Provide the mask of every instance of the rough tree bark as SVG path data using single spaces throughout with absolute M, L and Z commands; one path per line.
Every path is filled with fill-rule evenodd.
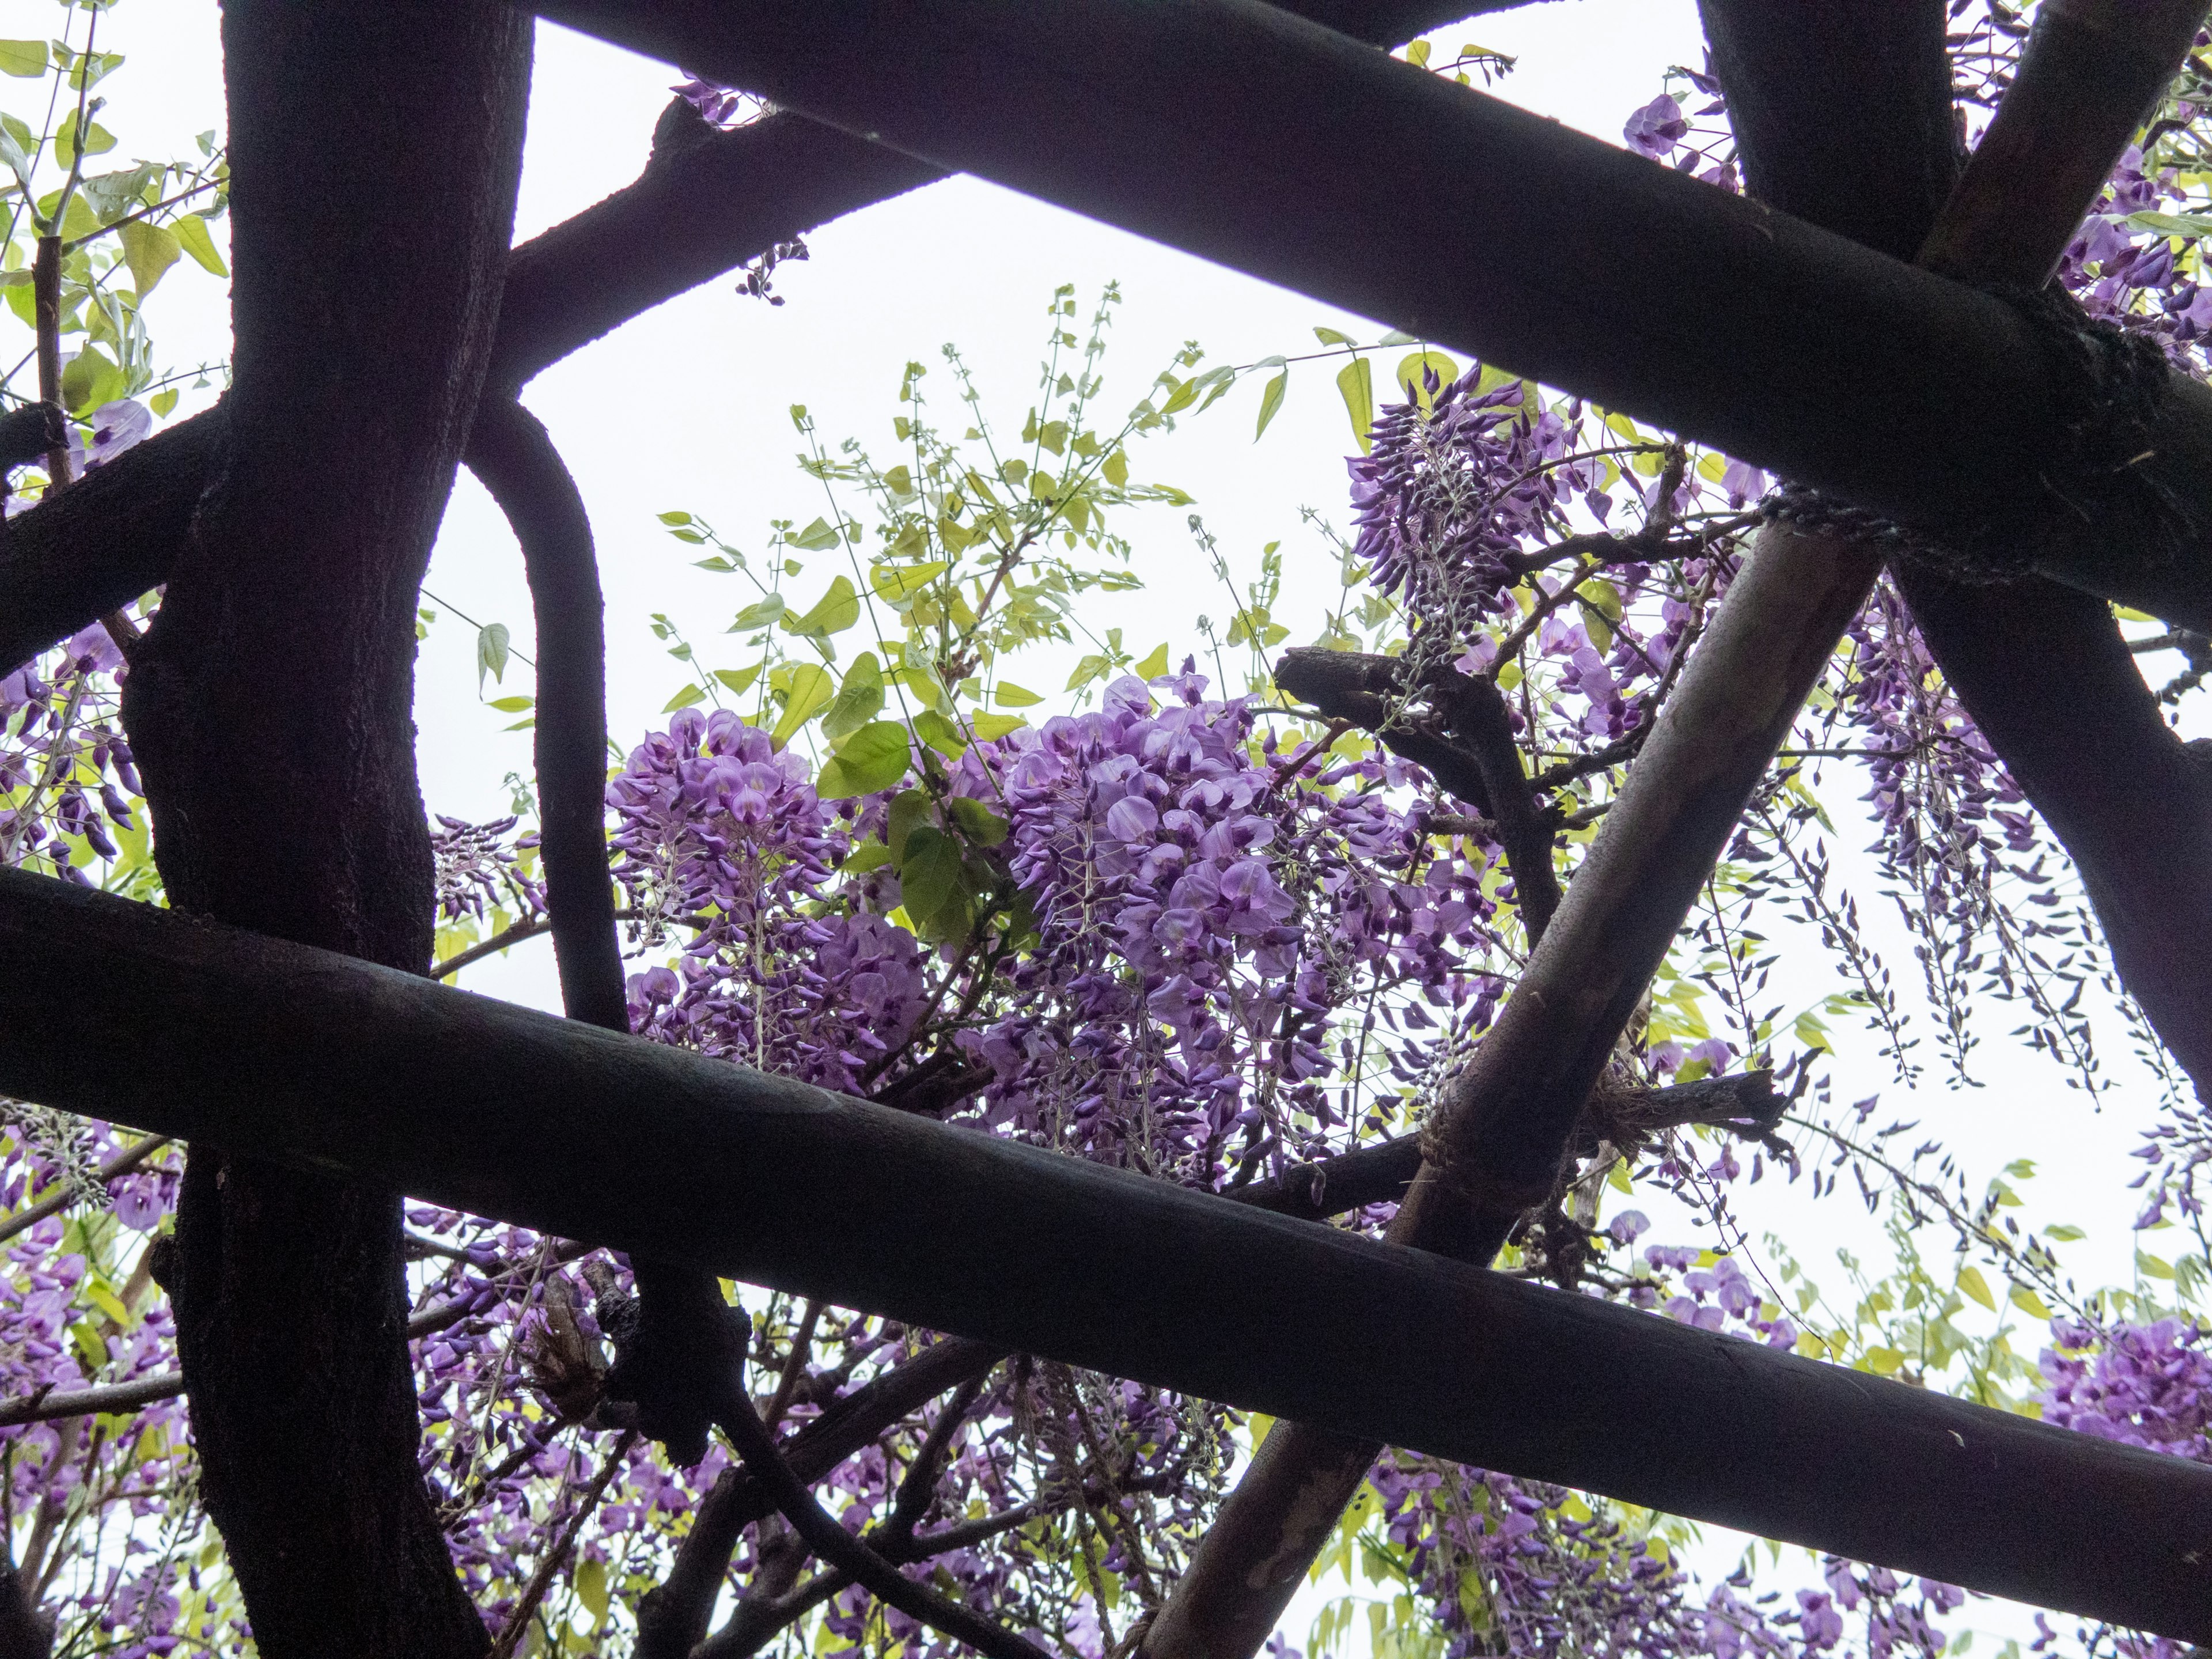
M 227 0 L 223 24 L 233 176 L 234 380 L 227 404 L 229 438 L 125 690 L 124 714 L 146 779 L 161 872 L 175 907 L 416 972 L 428 965 L 433 917 L 430 851 L 414 769 L 411 703 L 415 597 L 470 423 L 492 339 L 512 220 L 528 79 L 530 21 L 492 0 Z M 481 1653 L 487 1637 L 455 1576 L 418 1474 L 398 1196 L 198 1147 L 189 1161 L 164 1282 L 173 1300 L 206 1504 L 225 1539 L 263 1655 L 424 1659 Z

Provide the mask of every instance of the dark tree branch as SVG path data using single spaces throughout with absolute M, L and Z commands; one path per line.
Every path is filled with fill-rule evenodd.
M 1758 1070 L 1664 1088 L 1600 1092 L 1585 1109 L 1582 1133 L 1594 1146 L 1600 1137 L 1626 1147 L 1632 1136 L 1650 1137 L 1672 1127 L 1698 1125 L 1733 1127 L 1754 1136 L 1772 1131 L 1788 1099 L 1773 1091 L 1771 1072 Z M 1421 1166 L 1422 1137 L 1414 1133 L 1310 1164 L 1292 1165 L 1282 1176 L 1224 1190 L 1219 1195 L 1233 1201 L 1308 1220 L 1322 1220 L 1368 1206 L 1401 1200 Z
M 564 1005 L 568 1016 L 615 1030 L 629 1030 L 627 1001 L 605 832 L 607 743 L 603 607 L 592 531 L 581 496 L 543 425 L 518 403 L 488 398 L 477 410 L 465 459 L 506 514 L 522 550 L 532 597 L 538 664 L 533 746 L 539 804 L 548 928 L 551 931 Z
M 639 1601 L 635 1659 L 686 1659 L 708 1636 L 713 1614 L 733 1553 L 749 1520 L 739 1499 L 744 1477 L 738 1468 L 726 1468 L 698 1508 L 667 1577 Z
M 978 1376 L 965 1382 L 940 1409 L 896 1489 L 891 1510 L 871 1540 L 889 1556 L 911 1544 L 916 1527 L 927 1515 L 951 1443 L 972 1409 L 985 1378 Z
M 489 356 L 514 210 L 529 79 L 531 21 L 494 0 L 296 5 L 287 0 L 228 0 L 222 14 L 233 211 L 234 382 L 225 404 L 230 445 L 160 545 L 173 560 L 165 603 L 134 653 L 122 713 L 145 784 L 164 888 L 174 906 L 421 974 L 431 958 L 433 871 L 411 722 L 416 595 Z M 204 1503 L 224 1540 L 264 1659 L 478 1659 L 487 1643 L 422 1483 L 398 1194 L 265 1162 L 258 1146 L 191 1147 L 167 1272 Z M 359 275 L 404 246 L 405 280 L 364 283 Z M 313 642 L 315 672 L 301 674 L 276 641 Z M 55 504 L 71 511 L 108 479 L 105 467 Z M 113 468 L 114 512 L 129 520 L 125 457 Z M 195 441 L 180 428 L 144 450 L 174 456 Z
M 1560 902 L 1561 891 L 1553 860 L 1556 821 L 1537 810 L 1509 713 L 1495 684 L 1486 678 L 1465 676 L 1448 668 L 1439 672 L 1429 690 L 1449 729 L 1469 748 L 1482 777 L 1522 912 L 1523 926 L 1532 947 L 1540 940 Z
M 443 988 L 422 978 L 13 872 L 0 872 L 0 975 L 13 999 L 0 1045 L 0 1091 L 214 1146 L 238 1146 L 564 1237 L 582 1237 L 975 1340 L 934 1347 L 895 1374 L 936 1367 L 920 1395 L 956 1385 L 991 1350 L 1016 1350 L 1372 1439 L 2196 1641 L 2212 1637 L 2212 1586 L 2181 1557 L 2212 1529 L 2212 1471 L 1562 1292 L 820 1091 L 742 1067 Z M 66 977 L 44 971 L 60 953 L 80 970 Z
M 517 402 L 492 400 L 479 405 L 465 459 L 507 515 L 522 549 L 532 594 L 538 657 L 535 751 L 547 924 L 552 933 L 565 1010 L 570 1018 L 626 1035 L 630 1028 L 605 831 L 606 732 L 603 608 L 590 524 L 581 497 L 544 427 Z M 680 1466 L 694 1465 L 704 1455 L 714 1403 L 701 1391 L 710 1382 L 726 1310 L 714 1277 L 660 1261 L 634 1261 L 640 1297 L 634 1334 L 641 1337 L 606 1378 L 607 1398 L 635 1406 L 638 1421 Z
M 2136 467 L 2075 460 L 2057 355 L 2015 307 L 1414 69 L 1253 0 L 1072 0 L 1047 8 L 951 0 L 828 12 L 803 0 L 538 0 L 544 15 L 719 78 L 943 167 L 963 169 L 1462 349 L 1725 451 L 1974 552 L 2017 558 L 2187 626 L 2212 626 L 2212 390 L 2169 374 Z M 1359 108 L 1368 126 L 1357 155 L 1308 117 L 1314 107 Z M 1363 188 L 1360 168 L 1388 153 L 1399 189 Z M 1097 68 L 1071 96 L 1063 73 L 1071 50 Z
M 510 394 L 551 364 L 641 313 L 831 220 L 944 177 L 939 169 L 795 115 L 777 114 L 727 132 L 711 131 L 680 101 L 664 119 L 664 137 L 639 179 L 600 203 L 515 248 L 509 259 L 499 337 L 487 383 Z
M 1274 666 L 1274 680 L 1278 689 L 1308 703 L 1329 720 L 1345 720 L 1373 734 L 1395 754 L 1425 769 L 1451 794 L 1474 805 L 1486 818 L 1495 815 L 1481 767 L 1471 749 L 1438 729 L 1441 722 L 1408 708 L 1409 695 L 1398 659 L 1368 654 L 1297 647 L 1285 652 Z
M 164 1372 L 118 1383 L 79 1389 L 41 1389 L 0 1406 L 0 1428 L 99 1413 L 130 1412 L 177 1395 L 184 1391 L 184 1379 L 175 1372 Z
M 1299 647 L 1285 653 L 1273 670 L 1278 688 L 1310 704 L 1328 717 L 1359 725 L 1401 757 L 1423 766 L 1450 793 L 1474 804 L 1490 820 L 1510 868 L 1531 944 L 1540 937 L 1559 902 L 1560 889 L 1552 857 L 1557 823 L 1538 810 L 1504 702 L 1492 683 L 1443 668 L 1422 685 L 1410 686 L 1401 659 Z M 1411 706 L 1417 702 L 1431 706 L 1425 713 Z
M 914 1067 L 877 1089 L 870 1097 L 883 1104 L 924 1115 L 939 1116 L 987 1086 L 995 1075 L 990 1066 L 970 1062 L 956 1049 L 940 1049 Z
M 718 1421 L 742 1458 L 748 1474 L 768 1492 L 801 1540 L 830 1566 L 843 1573 L 885 1604 L 994 1659 L 1048 1659 L 1041 1649 L 989 1618 L 904 1576 L 866 1543 L 848 1532 L 823 1508 L 781 1455 L 774 1438 L 740 1390 L 735 1390 Z
M 1919 259 L 1930 269 L 2039 287 L 2048 280 L 2079 224 L 2082 206 L 2096 199 L 2121 149 L 2154 112 L 2205 19 L 2203 0 L 2057 0 L 2039 8 L 2019 72 L 1958 185 L 1960 199 L 1948 204 Z M 2028 198 L 2013 186 L 2015 180 L 2043 179 L 2045 188 Z
M 57 403 L 29 403 L 0 415 L 0 470 L 40 462 L 55 446 L 67 447 L 67 434 L 64 414 Z
M 34 1586 L 25 1582 L 26 1576 L 15 1561 L 12 1536 L 0 1535 L 0 1659 L 49 1659 L 55 1630 L 55 1620 L 40 1610 Z M 0 1462 L 0 1478 L 6 1478 L 13 1472 Z
M 221 406 L 169 428 L 11 520 L 0 541 L 0 672 L 6 672 L 168 580 L 196 507 L 227 443 L 227 412 Z
M 1714 69 L 1724 88 L 1746 188 L 1757 200 L 1902 261 L 1914 258 L 1956 183 L 1961 154 L 1953 103 L 1943 6 L 1903 3 L 1884 7 L 1877 27 L 1856 0 L 1798 0 L 1786 9 L 1750 0 L 1701 0 L 1699 11 Z

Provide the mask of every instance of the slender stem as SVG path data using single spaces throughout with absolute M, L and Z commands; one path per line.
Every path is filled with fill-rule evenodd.
M 795 1334 L 774 1396 L 764 1418 L 771 1433 L 780 1425 L 793 1395 L 811 1352 L 811 1346 L 823 1309 L 819 1299 L 809 1299 L 799 1329 Z
M 823 1508 L 781 1456 L 775 1439 L 740 1392 L 719 1419 L 752 1478 L 765 1489 L 802 1540 L 828 1565 L 845 1572 L 881 1601 L 994 1659 L 1048 1659 L 1042 1650 L 990 1619 L 906 1577 L 868 1545 L 850 1534 Z
M 638 1437 L 637 1430 L 625 1431 L 613 1449 L 607 1455 L 556 1544 L 540 1561 L 516 1607 L 489 1651 L 488 1659 L 512 1659 L 520 1638 L 558 1571 L 567 1560 L 583 1522 L 595 1510 L 605 1492 Z
M 197 195 L 216 187 L 216 180 L 204 180 L 182 191 L 103 226 L 100 229 L 69 241 L 62 246 L 65 254 L 82 248 L 125 225 L 148 220 L 155 214 L 185 201 Z
M 64 1210 L 78 1194 L 74 1181 L 65 1181 L 59 1191 L 0 1222 L 0 1243 L 13 1238 L 38 1223 Z M 132 1170 L 159 1150 L 171 1144 L 174 1137 L 157 1135 L 143 1139 L 110 1158 L 98 1170 L 96 1179 L 103 1184 Z

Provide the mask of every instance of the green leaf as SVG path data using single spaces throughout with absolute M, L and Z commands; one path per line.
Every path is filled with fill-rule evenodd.
M 578 1565 L 572 1577 L 576 1595 L 597 1620 L 605 1618 L 610 1601 L 605 1564 L 599 1559 L 588 1558 Z
M 823 799 L 840 799 L 876 793 L 896 787 L 910 769 L 909 736 L 904 726 L 890 721 L 876 721 L 858 727 L 839 745 L 836 754 L 823 767 L 817 783 L 817 793 Z
M 657 514 L 659 521 L 665 525 L 672 526 L 690 525 L 693 521 L 693 515 L 684 510 L 672 510 Z
M 179 396 L 179 390 L 172 386 L 154 392 L 149 399 L 149 408 L 156 418 L 166 418 L 176 407 Z
M 927 586 L 948 568 L 947 562 L 939 560 L 910 566 L 876 565 L 870 569 L 870 581 L 876 592 L 888 602 L 901 602 Z
M 1194 389 L 1206 392 L 1206 395 L 1197 411 L 1202 413 L 1231 389 L 1235 382 L 1237 371 L 1232 368 L 1224 365 L 1196 378 L 1190 383 Z
M 95 409 L 125 395 L 126 383 L 121 369 L 95 346 L 86 345 L 64 368 L 61 388 L 65 406 L 73 414 Z
M 779 593 L 770 593 L 738 613 L 728 631 L 733 633 L 755 631 L 772 626 L 787 611 L 786 602 Z
M 28 78 L 45 75 L 48 66 L 48 48 L 46 40 L 0 40 L 0 73 L 20 78 Z
M 123 223 L 117 232 L 136 291 L 142 301 L 182 253 L 179 240 L 171 231 L 141 220 Z
M 1354 343 L 1350 337 L 1331 328 L 1316 325 L 1313 331 L 1317 339 L 1325 345 L 1351 345 Z
M 2047 1321 L 2053 1317 L 2051 1311 L 2033 1289 L 2027 1285 L 2015 1284 L 2010 1288 L 2009 1299 L 2013 1304 L 2034 1317 Z
M 495 681 L 503 682 L 503 674 L 510 655 L 510 632 L 504 624 L 495 623 L 483 626 L 479 631 L 477 643 L 477 659 L 479 668 L 479 694 L 481 697 L 484 674 L 488 672 Z
M 824 597 L 805 615 L 795 619 L 785 618 L 784 628 L 802 636 L 821 638 L 846 630 L 857 623 L 861 611 L 854 586 L 848 577 L 841 575 L 835 578 Z
M 957 759 L 968 746 L 967 739 L 959 728 L 943 714 L 933 708 L 921 710 L 915 718 L 913 729 L 915 736 L 949 759 Z
M 54 151 L 57 162 L 66 168 L 76 161 L 77 136 L 77 118 L 73 110 L 64 120 L 55 135 Z M 100 155 L 113 149 L 117 142 L 114 136 L 96 121 L 87 119 L 83 131 L 83 153 L 87 155 Z M 84 232 L 69 229 L 65 226 L 64 234 L 72 240 Z
M 1164 642 L 1133 668 L 1132 672 L 1136 677 L 1147 682 L 1165 675 L 1169 671 L 1169 644 Z
M 1335 377 L 1350 417 L 1355 439 L 1363 455 L 1370 453 L 1374 410 L 1371 366 L 1364 356 L 1353 358 Z
M 881 867 L 891 861 L 890 849 L 880 842 L 866 841 L 854 847 L 847 857 L 842 867 L 848 874 L 863 874 Z
M 1957 1280 L 1958 1288 L 1964 1293 L 1991 1311 L 1996 1311 L 1996 1304 L 1984 1277 L 1978 1268 L 1970 1265 L 1960 1270 Z
M 1086 655 L 1080 659 L 1066 682 L 1066 690 L 1076 690 L 1104 676 L 1111 666 L 1104 656 L 1093 653 Z
M 487 706 L 498 712 L 512 714 L 523 712 L 534 707 L 534 697 L 529 696 L 514 695 L 493 700 Z
M 946 802 L 946 812 L 971 842 L 982 847 L 996 847 L 1004 842 L 1008 833 L 1008 822 L 993 812 L 981 801 L 968 797 L 953 797 Z
M 899 867 L 902 905 L 917 925 L 925 926 L 959 896 L 963 863 L 960 845 L 951 837 L 931 825 L 919 824 L 908 834 Z
M 872 653 L 863 653 L 846 675 L 844 682 L 823 717 L 823 733 L 842 752 L 844 738 L 866 726 L 884 706 L 884 680 Z
M 2128 215 L 2124 222 L 2131 228 L 2157 232 L 2172 235 L 2196 237 L 2212 234 L 2212 217 L 2203 216 L 2181 216 L 2153 211 L 2142 211 Z
M 734 695 L 742 696 L 757 679 L 762 671 L 762 664 L 754 664 L 740 671 L 720 670 L 714 671 L 714 678 Z
M 1255 435 L 1255 442 L 1261 437 L 1284 404 L 1290 372 L 1285 363 L 1265 386 L 1260 405 Z M 1277 357 L 1267 362 L 1282 365 L 1283 359 Z
M 817 516 L 797 537 L 791 538 L 790 544 L 805 550 L 818 551 L 831 550 L 842 545 L 842 537 L 839 531 Z
M 2082 1229 L 2068 1224 L 2058 1224 L 2046 1227 L 2044 1231 L 2047 1237 L 2059 1242 L 2077 1242 L 2087 1236 Z
M 1196 380 L 1178 382 L 1167 376 L 1167 382 L 1172 389 L 1170 396 L 1159 409 L 1162 415 L 1172 415 L 1179 412 L 1195 402 L 1201 388 Z
M 1108 483 L 1114 488 L 1120 489 L 1127 485 L 1129 471 L 1127 459 L 1124 451 L 1117 447 L 1103 464 L 1102 473 Z
M 969 725 L 978 741 L 992 741 L 1027 725 L 1019 716 L 978 713 L 970 717 Z
M 216 249 L 204 219 L 197 214 L 180 216 L 168 227 L 185 252 L 210 273 L 219 277 L 228 276 L 228 267 Z
M 1880 1376 L 1892 1376 L 1902 1368 L 1905 1356 L 1898 1350 L 1885 1346 L 1871 1346 L 1865 1352 L 1864 1367 Z
M 920 789 L 908 789 L 895 797 L 888 808 L 884 839 L 894 862 L 903 861 L 908 837 L 915 828 L 927 822 L 929 812 L 929 798 Z
M 786 706 L 771 734 L 772 744 L 780 749 L 817 714 L 822 711 L 833 698 L 836 684 L 829 670 L 815 664 L 792 664 L 776 669 L 771 677 L 771 687 L 786 693 Z
M 1024 708 L 1036 705 L 1044 700 L 1042 696 L 1012 683 L 1001 681 L 994 690 L 994 701 L 1003 708 Z
M 664 707 L 662 713 L 672 713 L 690 706 L 704 700 L 706 694 L 700 684 L 695 682 L 685 684 Z
M 0 132 L 0 161 L 4 161 L 13 173 L 19 185 L 27 196 L 30 193 L 32 168 L 24 143 L 13 131 Z

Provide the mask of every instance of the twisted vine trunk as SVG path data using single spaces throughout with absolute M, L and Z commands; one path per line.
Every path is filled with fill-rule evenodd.
M 133 662 L 123 707 L 153 810 L 159 866 L 176 907 L 414 972 L 427 969 L 432 942 L 432 862 L 412 756 L 415 597 L 469 427 L 491 343 L 512 222 L 528 81 L 530 20 L 493 0 L 226 0 L 223 28 L 233 170 L 234 383 L 227 404 L 230 443 L 197 509 L 161 611 Z M 418 1417 L 408 1357 L 398 1197 L 197 1147 L 189 1162 L 164 1280 L 173 1301 L 206 1504 L 223 1536 L 265 1659 L 433 1659 L 482 1653 L 487 1636 L 458 1580 L 417 1470 Z

